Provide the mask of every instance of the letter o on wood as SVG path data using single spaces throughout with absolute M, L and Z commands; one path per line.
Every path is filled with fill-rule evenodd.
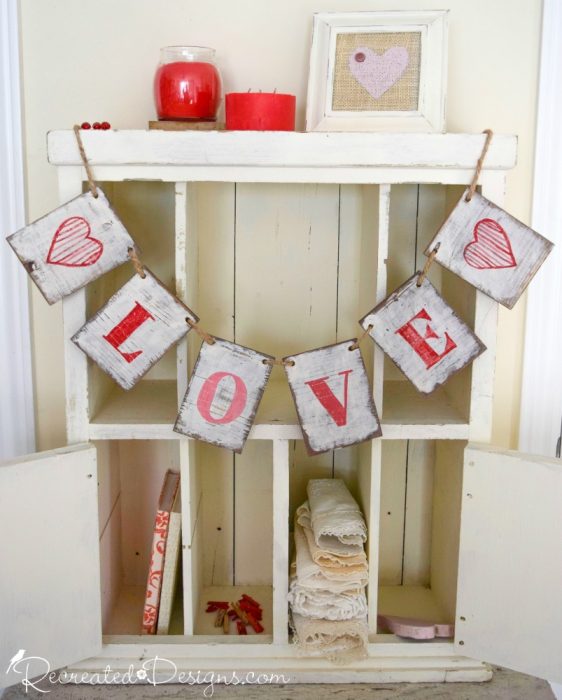
M 227 424 L 237 419 L 244 409 L 247 399 L 247 388 L 242 378 L 235 374 L 227 372 L 221 371 L 214 373 L 207 378 L 200 391 L 197 401 L 197 407 L 200 413 L 205 420 L 211 423 L 220 425 Z M 210 410 L 220 383 L 225 377 L 229 377 L 233 379 L 235 384 L 235 390 L 229 407 L 222 417 L 215 417 L 211 415 Z

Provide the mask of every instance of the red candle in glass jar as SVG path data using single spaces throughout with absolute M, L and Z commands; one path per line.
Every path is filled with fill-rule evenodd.
M 228 93 L 225 98 L 226 124 L 226 130 L 242 130 L 295 131 L 295 117 L 296 99 L 294 95 L 274 93 L 257 93 L 248 92 L 244 93 Z
M 221 81 L 219 72 L 214 63 L 214 50 L 206 47 L 167 47 L 161 50 L 161 61 L 156 73 L 154 83 L 154 93 L 157 112 L 159 120 L 214 120 L 220 103 L 221 95 Z

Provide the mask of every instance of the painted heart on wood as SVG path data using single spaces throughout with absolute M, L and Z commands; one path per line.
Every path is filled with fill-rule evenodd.
M 404 72 L 409 62 L 409 55 L 406 47 L 392 47 L 386 50 L 384 54 L 379 55 L 369 48 L 358 47 L 349 57 L 349 67 L 353 76 L 360 84 L 374 99 L 378 99 L 398 81 Z
M 506 232 L 498 222 L 489 218 L 478 221 L 474 227 L 474 238 L 464 249 L 463 257 L 469 266 L 478 269 L 502 269 L 516 267 L 517 263 L 513 253 L 510 241 Z
M 98 261 L 103 251 L 103 245 L 101 241 L 90 236 L 91 229 L 87 220 L 82 217 L 74 216 L 65 220 L 60 224 L 53 237 L 47 256 L 46 263 L 70 267 L 84 267 L 92 265 Z

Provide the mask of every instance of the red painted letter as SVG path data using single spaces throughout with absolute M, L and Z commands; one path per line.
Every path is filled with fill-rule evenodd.
M 226 424 L 231 422 L 240 416 L 246 404 L 247 396 L 247 389 L 243 380 L 237 375 L 226 372 L 215 372 L 206 379 L 200 391 L 197 401 L 197 408 L 204 419 L 213 424 Z M 231 399 L 229 408 L 222 417 L 216 418 L 210 414 L 210 409 L 215 397 L 220 381 L 226 377 L 230 377 L 234 380 L 235 386 L 234 394 Z M 219 389 L 219 398 L 227 398 L 222 396 Z
M 427 311 L 423 308 L 418 314 L 396 331 L 414 350 L 421 358 L 425 364 L 427 369 L 431 368 L 450 352 L 458 346 L 456 344 L 446 332 L 445 334 L 445 348 L 441 354 L 437 353 L 426 341 L 429 339 L 435 339 L 439 337 L 428 323 L 423 338 L 413 326 L 413 322 L 419 319 L 430 321 L 432 320 Z
M 316 397 L 333 419 L 336 424 L 341 427 L 346 425 L 347 420 L 348 384 L 349 374 L 354 370 L 346 370 L 339 373 L 339 376 L 344 376 L 344 400 L 343 404 L 337 399 L 327 383 L 328 377 L 324 377 L 305 382 L 311 389 Z
M 129 314 L 116 326 L 106 335 L 103 336 L 122 356 L 129 364 L 144 351 L 138 350 L 134 352 L 123 352 L 119 349 L 126 339 L 130 337 L 139 326 L 149 319 L 154 320 L 154 318 L 139 302 L 135 302 L 135 305 Z

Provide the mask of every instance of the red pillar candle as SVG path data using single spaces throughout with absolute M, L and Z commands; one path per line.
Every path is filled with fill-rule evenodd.
M 226 113 L 226 130 L 284 131 L 295 131 L 295 115 L 296 99 L 294 95 L 274 93 L 263 93 L 247 92 L 245 93 L 230 93 L 226 95 L 225 109 Z

